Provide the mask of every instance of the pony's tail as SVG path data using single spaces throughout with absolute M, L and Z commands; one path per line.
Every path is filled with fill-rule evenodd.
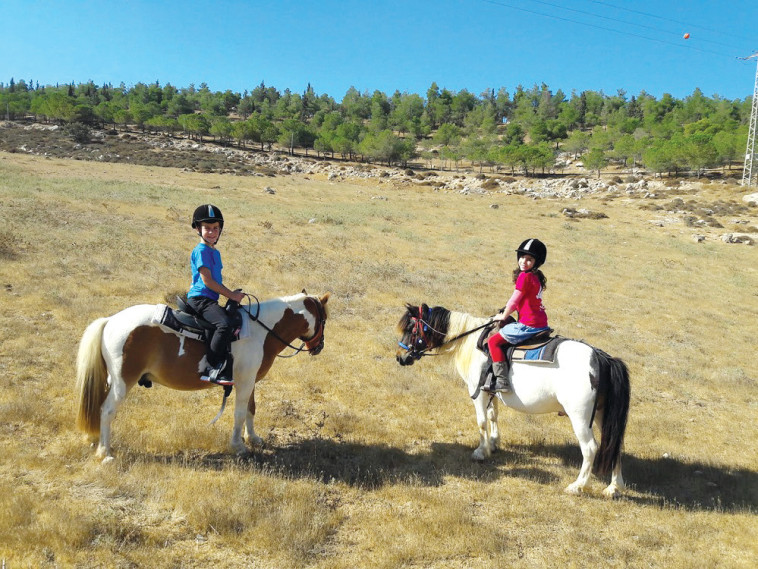
M 76 423 L 78 428 L 88 434 L 93 435 L 99 434 L 101 406 L 105 400 L 109 389 L 107 381 L 108 374 L 105 361 L 102 355 L 102 342 L 103 330 L 109 318 L 101 318 L 92 322 L 86 329 L 80 341 L 77 358 L 77 368 L 76 391 L 78 395 L 78 413 Z
M 603 402 L 603 407 L 600 445 L 594 461 L 594 471 L 600 475 L 604 475 L 614 469 L 619 459 L 626 428 L 630 398 L 630 387 L 628 370 L 626 364 L 621 360 L 610 356 L 601 350 L 595 349 L 594 355 L 598 370 L 598 393 Z

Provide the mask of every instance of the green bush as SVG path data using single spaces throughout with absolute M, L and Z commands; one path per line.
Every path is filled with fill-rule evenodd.
M 81 122 L 74 122 L 67 124 L 64 128 L 64 130 L 69 137 L 76 142 L 83 144 L 89 143 L 91 139 L 91 132 L 89 127 L 85 124 Z

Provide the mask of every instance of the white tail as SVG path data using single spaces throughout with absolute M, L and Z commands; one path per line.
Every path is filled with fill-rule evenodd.
M 77 428 L 91 435 L 99 434 L 101 407 L 108 393 L 107 372 L 106 364 L 102 355 L 102 341 L 103 329 L 110 318 L 99 318 L 91 323 L 85 331 L 80 341 L 77 359 L 77 370 L 76 391 L 78 395 L 79 408 L 77 418 Z

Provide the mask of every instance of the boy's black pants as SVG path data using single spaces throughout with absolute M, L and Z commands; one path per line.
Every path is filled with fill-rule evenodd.
M 234 331 L 231 319 L 225 310 L 218 303 L 218 302 L 203 296 L 191 297 L 187 299 L 189 305 L 204 319 L 215 326 L 215 330 L 211 338 L 210 343 L 208 357 L 208 363 L 212 366 L 216 366 L 226 359 L 232 339 Z

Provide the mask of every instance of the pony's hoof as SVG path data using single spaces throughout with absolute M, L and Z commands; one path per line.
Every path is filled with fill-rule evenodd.
M 583 492 L 583 488 L 580 486 L 576 484 L 570 484 L 564 491 L 565 493 L 570 495 L 577 496 L 581 495 Z
M 101 461 L 101 465 L 107 465 L 111 463 L 115 460 L 113 456 L 107 456 Z
M 249 443 L 250 445 L 255 446 L 263 446 L 264 442 L 263 438 L 257 435 L 253 435 L 248 437 Z
M 483 450 L 478 448 L 472 453 L 471 460 L 476 462 L 480 462 L 480 463 L 485 461 L 487 457 L 487 455 Z
M 613 499 L 621 495 L 620 494 L 619 489 L 615 486 L 608 486 L 608 487 L 604 489 L 602 493 L 603 497 L 610 499 Z

